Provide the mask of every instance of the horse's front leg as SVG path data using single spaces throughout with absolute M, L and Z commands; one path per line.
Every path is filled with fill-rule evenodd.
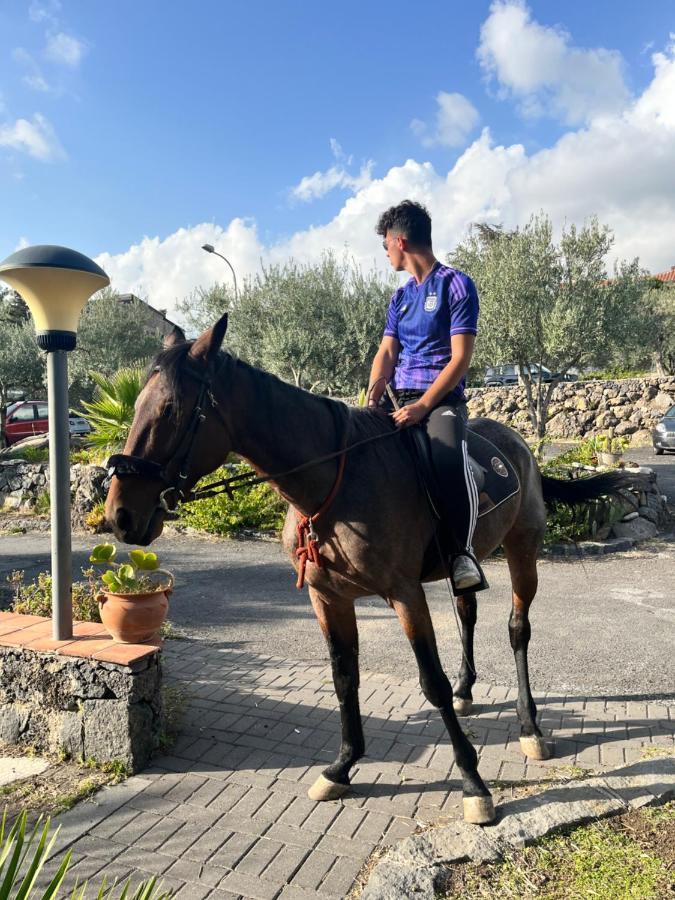
M 464 819 L 472 824 L 487 824 L 495 820 L 495 810 L 490 792 L 478 773 L 476 751 L 460 727 L 453 705 L 453 694 L 450 682 L 442 668 L 437 648 L 434 631 L 423 588 L 419 585 L 409 591 L 390 598 L 415 654 L 420 674 L 420 685 L 427 700 L 439 710 L 452 742 L 456 762 L 462 777 Z
M 308 791 L 309 799 L 321 801 L 337 799 L 347 791 L 350 783 L 349 772 L 352 767 L 364 754 L 365 746 L 358 699 L 359 679 L 358 656 L 358 636 L 354 605 L 353 601 L 334 596 L 327 597 L 311 586 L 309 592 L 313 607 L 328 646 L 335 689 L 340 708 L 342 739 L 339 754 L 335 762 L 326 768 Z
M 457 682 L 455 687 L 453 704 L 455 712 L 460 716 L 468 716 L 472 712 L 473 704 L 472 688 L 476 680 L 476 675 L 474 659 L 474 634 L 477 617 L 477 607 L 476 596 L 474 592 L 467 592 L 457 598 L 457 608 L 462 627 L 462 658 Z

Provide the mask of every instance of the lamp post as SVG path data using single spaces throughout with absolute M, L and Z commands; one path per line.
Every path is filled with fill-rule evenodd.
M 53 636 L 56 641 L 72 638 L 72 562 L 70 508 L 69 417 L 67 368 L 67 352 L 75 348 L 78 319 L 84 305 L 91 295 L 110 283 L 107 274 L 88 257 L 67 248 L 49 245 L 40 245 L 22 249 L 0 263 L 0 278 L 12 286 L 24 299 L 32 313 L 37 333 L 37 345 L 47 353 L 51 523 L 52 593 Z
M 202 244 L 202 249 L 207 252 L 218 256 L 226 262 L 230 269 L 232 273 L 234 284 L 234 291 L 235 301 L 238 299 L 236 274 L 232 265 L 226 257 L 217 251 L 215 249 L 212 244 Z

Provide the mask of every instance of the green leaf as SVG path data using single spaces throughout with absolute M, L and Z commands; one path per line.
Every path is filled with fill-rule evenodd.
M 148 552 L 138 549 L 129 552 L 129 556 L 137 570 L 156 570 L 159 566 L 159 561 L 157 555 L 153 552 Z
M 114 545 L 108 543 L 100 544 L 94 547 L 88 561 L 95 563 L 107 563 L 114 559 L 116 553 L 116 549 Z
M 118 568 L 117 572 L 117 576 L 120 582 L 128 582 L 133 581 L 135 576 L 135 572 L 133 566 L 129 564 L 123 564 Z

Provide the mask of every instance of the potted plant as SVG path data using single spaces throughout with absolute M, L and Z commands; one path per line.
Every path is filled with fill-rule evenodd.
M 168 609 L 168 598 L 172 592 L 174 581 L 172 574 L 160 568 L 157 554 L 139 549 L 130 551 L 128 555 L 129 562 L 119 563 L 113 561 L 117 553 L 113 544 L 99 544 L 93 550 L 89 559 L 94 565 L 107 567 L 100 577 L 103 585 L 97 597 L 102 622 L 115 640 L 122 643 L 142 643 L 156 637 L 166 617 Z
M 595 440 L 595 445 L 598 462 L 603 465 L 612 466 L 617 465 L 629 443 L 628 436 L 614 437 L 612 430 L 606 434 L 598 435 Z

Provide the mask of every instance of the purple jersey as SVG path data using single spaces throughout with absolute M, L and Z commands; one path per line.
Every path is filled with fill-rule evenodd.
M 401 346 L 393 380 L 394 387 L 399 390 L 426 390 L 451 359 L 450 336 L 461 333 L 476 335 L 479 306 L 477 291 L 473 281 L 462 272 L 438 262 L 419 286 L 413 277 L 393 294 L 388 309 L 384 335 L 396 338 Z M 465 378 L 451 392 L 464 400 Z

